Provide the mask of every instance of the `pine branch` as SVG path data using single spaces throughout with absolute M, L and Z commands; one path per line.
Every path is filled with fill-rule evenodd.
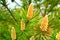
M 6 7 L 9 12 L 15 21 L 17 22 L 17 21 L 12 13 L 8 7 Z
M 14 2 L 19 6 L 20 6 L 15 0 Z
M 7 5 L 2 4 L 9 12 L 13 19 L 17 22 L 17 21 L 14 16 L 10 10 L 7 6 Z

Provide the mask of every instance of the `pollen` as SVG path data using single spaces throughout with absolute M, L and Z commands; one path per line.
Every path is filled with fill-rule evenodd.
M 33 36 L 29 39 L 31 40 L 35 40 L 34 36 Z
M 48 23 L 48 15 L 46 15 L 43 19 L 41 23 L 40 29 L 43 31 L 47 31 Z
M 28 10 L 27 15 L 27 19 L 30 20 L 33 16 L 33 8 L 34 8 L 32 4 L 30 4 Z
M 12 40 L 15 40 L 16 38 L 16 33 L 14 27 L 12 27 L 11 32 L 11 36 Z
M 56 39 L 59 40 L 60 40 L 60 31 L 58 34 L 57 32 Z
M 21 30 L 24 31 L 25 29 L 25 23 L 22 19 L 21 21 Z

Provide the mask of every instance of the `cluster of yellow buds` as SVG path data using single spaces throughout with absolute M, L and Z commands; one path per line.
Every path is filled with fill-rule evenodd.
M 57 32 L 56 39 L 59 40 L 60 40 L 60 31 L 58 34 Z
M 12 27 L 11 32 L 11 36 L 12 40 L 15 40 L 16 38 L 16 34 L 15 29 L 16 28 Z
M 21 30 L 24 31 L 25 29 L 25 23 L 22 19 L 21 21 Z
M 43 31 L 47 31 L 48 25 L 48 15 L 46 15 L 43 19 L 41 23 L 40 29 Z M 33 8 L 34 8 L 32 4 L 30 4 L 28 10 L 27 15 L 27 19 L 30 20 L 33 16 Z M 12 40 L 15 40 L 16 38 L 16 33 L 14 27 L 12 27 L 11 32 L 11 36 Z M 24 20 L 21 20 L 21 30 L 24 31 L 25 29 L 25 24 Z M 34 36 L 33 36 L 29 39 L 31 40 L 35 40 Z M 58 34 L 57 37 L 59 37 Z M 59 33 L 59 35 L 60 35 L 60 34 Z
M 34 36 L 33 36 L 29 39 L 31 40 L 35 40 Z
M 34 8 L 32 4 L 30 4 L 28 10 L 27 15 L 27 19 L 30 20 L 33 16 L 33 8 Z
M 40 29 L 43 31 L 47 31 L 48 23 L 48 15 L 46 15 L 43 19 L 41 23 Z

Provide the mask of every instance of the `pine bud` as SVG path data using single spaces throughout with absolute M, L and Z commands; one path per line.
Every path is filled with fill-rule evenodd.
M 24 31 L 25 29 L 25 23 L 22 19 L 21 21 L 21 30 Z
M 41 23 L 40 29 L 43 31 L 47 31 L 48 23 L 48 15 L 46 15 L 43 19 Z
M 12 40 L 15 40 L 16 38 L 16 33 L 14 27 L 12 27 L 11 32 L 11 36 Z
M 60 40 L 60 31 L 58 34 L 57 32 L 56 39 L 59 40 Z
M 33 36 L 29 39 L 31 40 L 35 40 L 34 36 Z
M 33 6 L 34 5 L 30 4 L 28 9 L 27 16 L 28 20 L 30 20 L 33 16 Z

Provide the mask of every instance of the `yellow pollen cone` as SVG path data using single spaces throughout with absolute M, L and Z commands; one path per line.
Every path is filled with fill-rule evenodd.
M 47 31 L 48 23 L 48 15 L 46 15 L 43 19 L 41 23 L 40 29 L 43 31 Z
M 60 31 L 58 34 L 57 32 L 56 39 L 59 40 L 60 40 Z
M 31 4 L 30 3 L 27 14 L 27 19 L 30 20 L 33 16 L 33 5 Z
M 31 40 L 35 40 L 34 36 L 33 36 L 29 39 Z
M 22 19 L 21 21 L 21 30 L 24 31 L 25 29 L 25 23 Z
M 16 33 L 14 27 L 12 27 L 11 32 L 11 36 L 12 40 L 15 40 L 16 38 Z

